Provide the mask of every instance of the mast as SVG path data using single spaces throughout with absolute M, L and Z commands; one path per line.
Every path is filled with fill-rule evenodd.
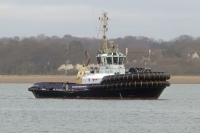
M 107 12 L 103 12 L 102 15 L 101 19 L 99 16 L 99 20 L 103 22 L 103 30 L 102 28 L 103 34 L 103 43 L 102 52 L 104 53 L 108 53 L 109 52 L 107 44 L 106 33 L 108 31 L 108 27 L 107 29 L 108 21 L 107 23 L 108 19 L 107 15 L 108 13 Z

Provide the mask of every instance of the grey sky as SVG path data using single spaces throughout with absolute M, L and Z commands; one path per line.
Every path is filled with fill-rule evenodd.
M 102 10 L 106 11 L 110 20 L 108 23 L 109 32 L 108 33 L 108 38 L 115 38 L 127 36 L 145 36 L 151 38 L 169 40 L 182 35 L 190 35 L 196 37 L 200 36 L 200 0 L 39 0 L 0 0 L 0 26 L 1 28 L 0 37 L 27 36 L 36 36 L 40 34 L 44 34 L 48 36 L 56 35 L 62 37 L 66 34 L 69 34 L 73 36 L 84 37 L 97 37 L 97 28 L 99 28 L 99 23 L 98 18 L 101 14 Z

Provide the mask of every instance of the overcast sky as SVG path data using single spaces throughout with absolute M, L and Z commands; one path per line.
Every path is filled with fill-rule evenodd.
M 44 34 L 47 36 L 51 36 L 55 35 L 61 37 L 67 34 L 79 37 L 97 37 L 97 31 L 100 23 L 98 18 L 101 14 L 102 10 L 108 12 L 108 17 L 110 18 L 108 25 L 109 30 L 107 36 L 109 38 L 115 38 L 129 36 L 144 36 L 157 39 L 170 40 L 181 35 L 189 35 L 195 37 L 200 37 L 200 0 L 0 0 L 0 37 L 11 37 L 18 36 L 23 37 L 36 36 L 40 34 Z

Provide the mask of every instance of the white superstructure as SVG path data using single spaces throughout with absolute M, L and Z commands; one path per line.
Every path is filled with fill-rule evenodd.
M 103 45 L 101 49 L 99 49 L 99 53 L 96 57 L 99 68 L 98 70 L 90 70 L 87 68 L 88 62 L 86 65 L 79 69 L 76 80 L 77 80 L 77 83 L 82 84 L 89 84 L 100 83 L 103 77 L 108 75 L 121 74 L 125 74 L 125 67 L 124 65 L 126 61 L 126 55 L 123 54 L 119 52 L 118 51 L 117 45 L 110 43 L 110 47 L 108 48 L 107 44 L 106 33 L 108 30 L 107 25 L 108 25 L 107 21 L 108 21 L 107 13 L 105 12 L 103 12 L 101 17 L 99 17 L 99 20 L 101 20 L 103 24 L 103 30 L 102 28 L 103 34 Z

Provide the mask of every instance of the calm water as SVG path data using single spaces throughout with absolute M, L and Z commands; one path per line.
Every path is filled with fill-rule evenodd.
M 158 100 L 79 100 L 57 99 L 35 99 L 32 94 L 26 89 L 32 84 L 0 84 L 0 133 L 33 133 L 37 132 L 46 133 L 95 133 L 200 133 L 200 85 L 172 85 L 166 89 L 163 92 Z

